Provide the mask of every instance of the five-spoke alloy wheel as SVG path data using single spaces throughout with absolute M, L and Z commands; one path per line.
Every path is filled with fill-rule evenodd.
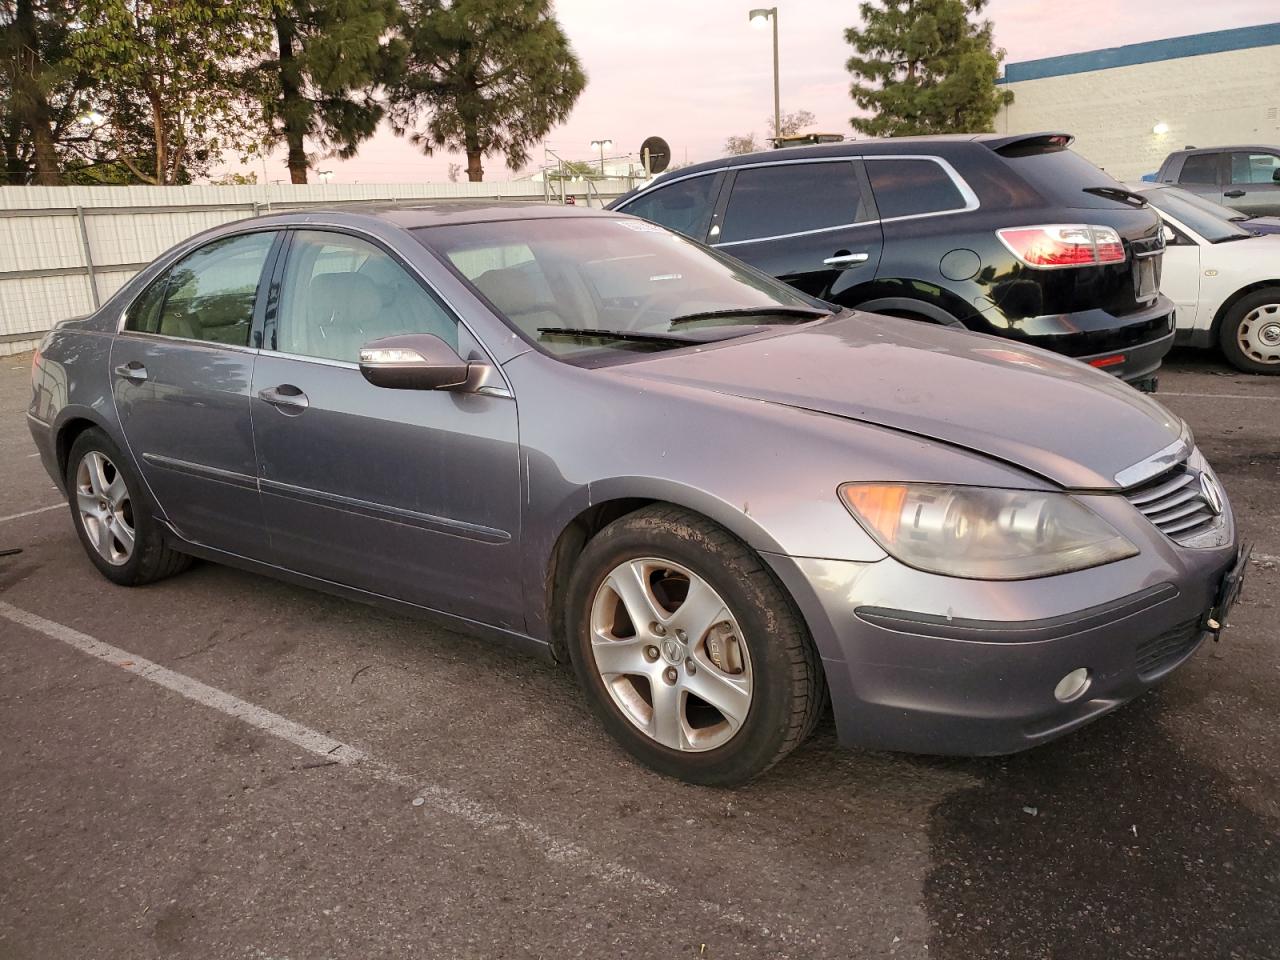
M 672 561 L 652 557 L 624 561 L 609 573 L 597 591 L 590 618 L 593 662 L 617 708 L 643 732 L 668 748 L 686 751 L 703 751 L 723 745 L 740 729 L 748 716 L 752 698 L 751 657 L 741 630 L 724 600 L 701 576 Z
M 705 517 L 668 505 L 656 504 L 626 515 L 603 528 L 586 544 L 569 577 L 565 611 L 570 659 L 592 706 L 610 733 L 631 753 L 658 771 L 696 783 L 720 786 L 741 783 L 768 769 L 808 736 L 826 705 L 826 688 L 816 652 L 794 604 L 754 550 Z
M 77 533 L 90 559 L 104 576 L 118 584 L 132 586 L 144 584 L 175 574 L 190 564 L 190 558 L 174 550 L 166 541 L 163 530 L 152 514 L 148 501 L 142 498 L 143 486 L 129 462 L 108 436 L 99 429 L 89 428 L 77 436 L 69 451 L 66 467 L 66 489 Z
M 135 541 L 131 499 L 123 476 L 113 462 L 101 451 L 89 450 L 82 457 L 76 469 L 74 493 L 81 523 L 91 544 L 108 563 L 118 566 L 125 564 L 133 553 Z

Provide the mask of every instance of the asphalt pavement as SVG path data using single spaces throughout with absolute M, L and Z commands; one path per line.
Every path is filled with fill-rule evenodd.
M 0 358 L 0 544 L 23 552 L 0 560 L 0 958 L 594 958 L 1136 958 L 1280 958 L 1280 379 L 1237 374 L 1206 353 L 1177 352 L 1163 371 L 1159 399 L 1188 421 L 1223 481 L 1256 556 L 1229 631 L 1154 692 L 1062 741 L 1014 757 L 986 760 L 937 759 L 838 749 L 831 726 L 756 783 L 731 791 L 690 787 L 652 774 L 628 760 L 591 719 L 568 671 L 443 629 L 208 563 L 145 589 L 113 587 L 84 558 L 67 510 L 35 457 L 24 419 L 30 356 Z

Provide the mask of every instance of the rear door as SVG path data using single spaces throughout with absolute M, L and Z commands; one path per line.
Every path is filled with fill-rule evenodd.
M 454 347 L 463 358 L 491 362 L 459 318 L 389 250 L 365 238 L 327 230 L 300 230 L 293 234 L 279 288 L 278 309 L 266 317 L 265 345 L 255 369 L 252 396 L 254 428 L 264 509 L 275 564 L 307 575 L 504 627 L 524 627 L 518 561 L 520 490 L 516 404 L 510 395 L 378 388 L 367 382 L 358 368 L 359 348 L 368 341 L 397 334 L 430 333 Z
M 113 395 L 126 441 L 143 476 L 168 520 L 188 540 L 251 558 L 263 559 L 267 551 L 258 491 L 249 399 L 257 352 L 254 336 L 263 306 L 259 292 L 278 247 L 279 233 L 254 232 L 218 238 L 186 256 L 154 280 L 128 309 L 122 331 L 112 344 Z
M 1229 179 L 1223 193 L 1224 203 L 1252 217 L 1280 215 L 1280 154 L 1267 151 L 1235 151 L 1230 154 Z
M 828 299 L 836 286 L 873 278 L 881 255 L 882 237 L 874 205 L 868 193 L 859 159 L 841 157 L 750 165 L 737 168 L 725 189 L 729 193 L 715 224 L 717 234 L 710 239 L 714 246 L 811 295 Z M 852 280 L 843 279 L 848 271 Z

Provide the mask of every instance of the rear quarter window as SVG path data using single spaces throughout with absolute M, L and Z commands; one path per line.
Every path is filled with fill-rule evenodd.
M 937 162 L 927 159 L 877 159 L 869 156 L 866 160 L 866 168 L 881 219 L 931 214 L 963 209 L 966 205 L 965 198 L 946 170 Z
M 1178 179 L 1179 183 L 1206 184 L 1216 184 L 1218 180 L 1219 154 L 1193 154 L 1185 157 Z

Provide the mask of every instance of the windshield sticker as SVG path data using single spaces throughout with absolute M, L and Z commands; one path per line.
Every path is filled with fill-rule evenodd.
M 630 230 L 637 232 L 665 234 L 667 231 L 663 228 L 654 224 L 639 220 L 615 220 L 614 222 Z
M 652 282 L 674 280 L 682 280 L 684 275 L 677 273 L 671 273 L 669 274 L 662 274 L 650 276 L 649 280 Z

